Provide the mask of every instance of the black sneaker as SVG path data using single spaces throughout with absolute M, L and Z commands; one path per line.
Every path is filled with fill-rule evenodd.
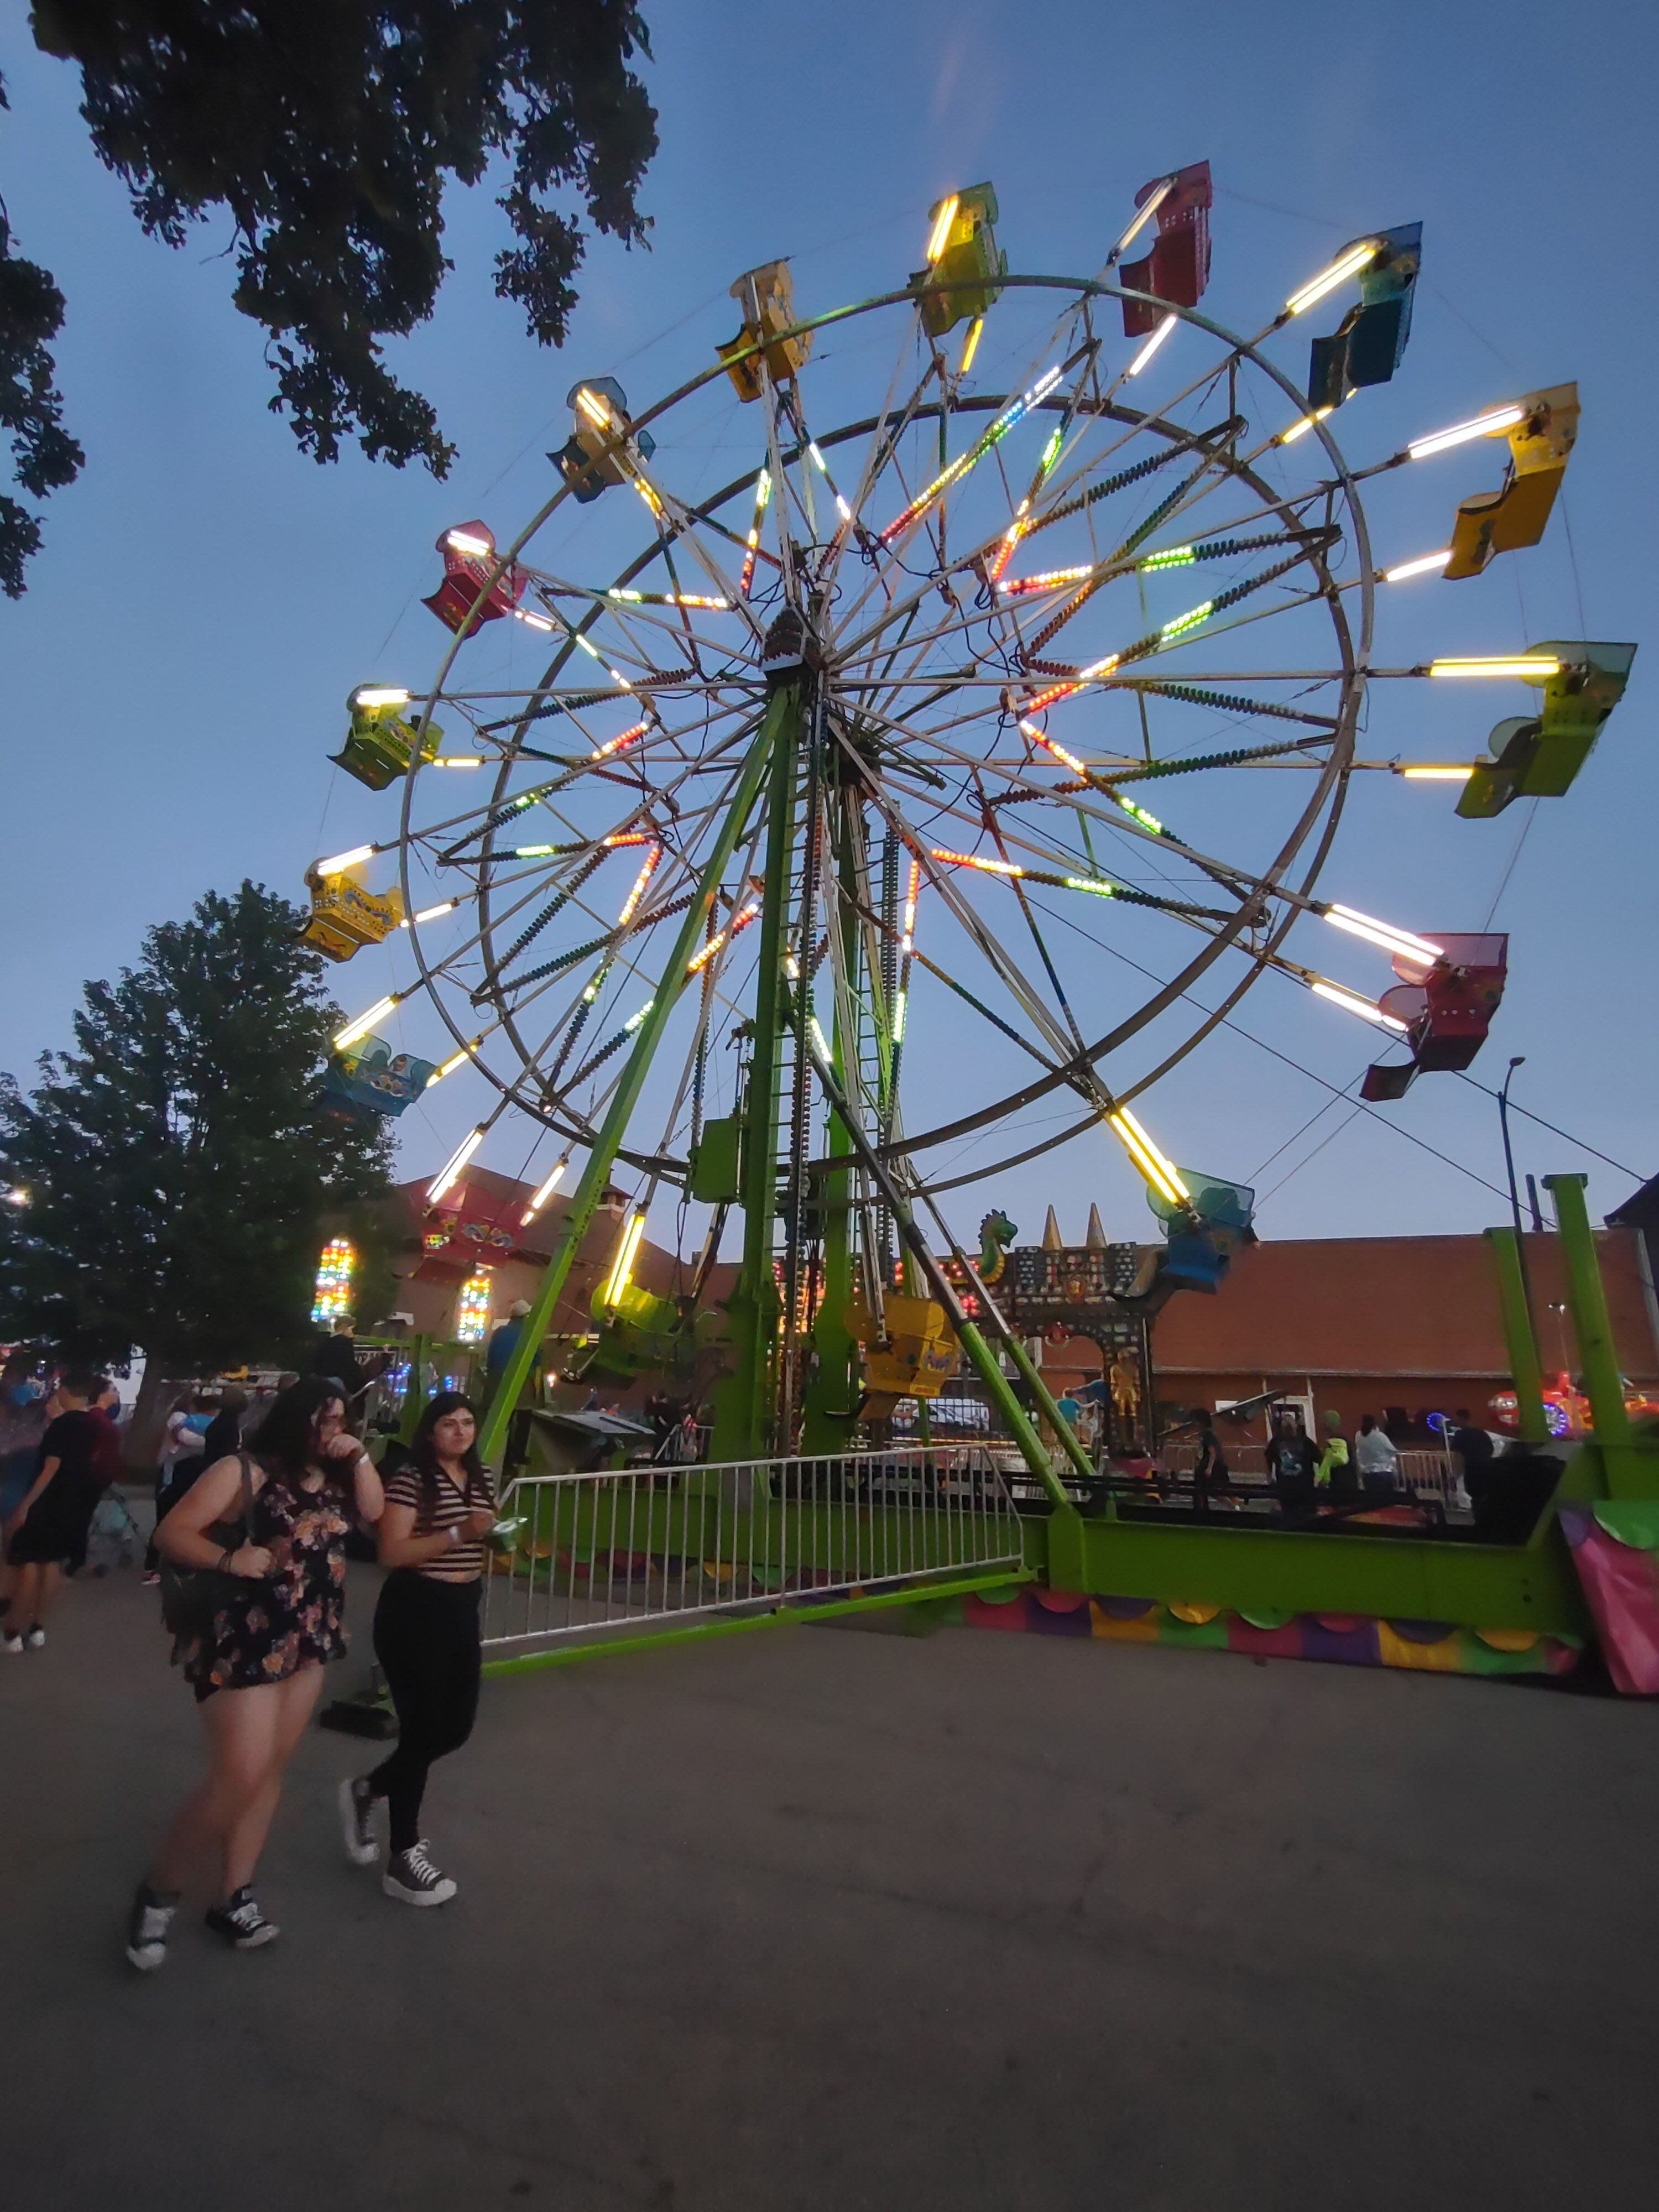
M 415 1906 L 435 1906 L 446 1903 L 456 1894 L 458 1885 L 453 1879 L 441 1874 L 431 1863 L 424 1839 L 410 1849 L 392 1854 L 382 1879 L 382 1889 L 386 1895 Z
M 147 1884 L 141 1884 L 136 1893 L 131 1912 L 125 1954 L 130 1964 L 139 1972 L 150 1972 L 164 1963 L 170 1926 L 179 1902 L 179 1893 L 158 1892 Z
M 343 1780 L 339 1786 L 338 1802 L 347 1855 L 353 1864 L 362 1866 L 374 1863 L 379 1854 L 374 1824 L 374 1797 L 367 1777 Z
M 241 1952 L 259 1948 L 276 1940 L 281 1930 L 262 1915 L 250 1887 L 244 1885 L 222 1905 L 211 1907 L 204 1916 L 204 1924 Z

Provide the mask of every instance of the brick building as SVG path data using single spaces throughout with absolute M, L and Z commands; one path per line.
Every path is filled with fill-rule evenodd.
M 1268 1390 L 1335 1408 L 1350 1425 L 1362 1413 L 1398 1409 L 1414 1427 L 1426 1412 L 1484 1413 L 1491 1398 L 1511 1387 L 1489 1249 L 1478 1235 L 1270 1241 L 1240 1250 L 1217 1294 L 1179 1293 L 1160 1313 L 1152 1333 L 1157 1395 L 1161 1403 L 1210 1407 Z M 1659 1389 L 1659 1313 L 1644 1279 L 1635 1231 L 1614 1226 L 1597 1237 L 1613 1329 L 1625 1374 L 1640 1388 Z M 1542 1364 L 1547 1374 L 1577 1367 L 1556 1238 L 1528 1234 L 1525 1242 Z M 1044 1370 L 1051 1381 L 1097 1375 L 1098 1356 L 1091 1344 L 1044 1345 Z

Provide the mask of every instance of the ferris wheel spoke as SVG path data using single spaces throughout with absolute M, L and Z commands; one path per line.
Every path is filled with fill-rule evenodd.
M 1267 895 L 1277 890 L 1273 880 L 1210 855 L 1177 838 L 1172 831 L 1133 804 L 1119 799 L 1108 789 L 1100 795 L 1110 799 L 1117 811 L 1108 815 L 1102 807 L 1090 808 L 1080 800 L 1068 801 L 1100 819 L 1103 824 L 1152 844 L 1171 848 L 1214 880 L 1224 884 L 1242 899 L 1248 894 Z M 1011 769 L 1000 771 L 1010 787 L 1024 788 L 1041 797 L 1052 795 L 1031 776 Z M 939 750 L 950 752 L 962 768 L 970 769 L 979 765 L 974 757 L 959 749 L 939 746 Z
M 635 832 L 624 842 L 646 848 L 639 872 L 619 916 L 601 937 L 558 954 L 514 979 L 504 972 L 564 905 L 575 902 L 596 920 L 600 919 L 577 895 L 604 855 L 580 864 L 573 879 L 561 888 L 547 908 L 493 968 L 489 984 L 475 997 L 514 995 L 515 1010 L 525 1003 L 522 994 L 544 988 L 572 966 L 601 951 L 613 960 L 630 935 L 648 932 L 672 913 L 683 912 L 691 895 L 682 887 L 694 881 L 699 866 L 697 853 L 700 838 L 729 805 L 737 780 L 734 773 L 723 789 L 684 825 L 684 836 L 674 845 L 659 832 L 647 838 Z M 647 890 L 653 892 L 651 904 L 645 904 Z
M 510 799 L 496 802 L 477 817 L 476 825 L 439 853 L 441 861 L 463 861 L 466 847 L 522 817 L 532 805 L 544 805 L 581 845 L 592 842 L 592 833 L 582 830 L 552 803 L 555 798 L 579 788 L 585 778 L 592 785 L 618 781 L 617 765 L 630 746 L 640 745 L 642 762 L 651 759 L 652 725 L 643 722 L 592 749 L 588 757 L 570 762 L 561 775 L 544 779 Z M 686 784 L 717 771 L 726 755 L 741 744 L 750 723 L 729 732 L 696 757 L 679 757 L 672 774 L 635 777 L 631 771 L 623 787 L 653 794 L 673 811 Z M 613 823 L 599 835 L 619 834 L 640 814 L 636 805 L 624 823 Z
M 1037 1033 L 1047 1040 L 1051 1053 L 1062 1059 L 1070 1055 L 1073 1047 L 1062 1024 L 1056 1021 L 1039 989 L 1028 979 L 970 902 L 963 897 L 951 878 L 952 871 L 933 858 L 933 842 L 911 823 L 877 779 L 872 787 L 878 803 L 895 832 L 901 837 L 921 867 L 922 877 L 940 899 Z
M 1089 507 L 1096 500 L 1151 474 L 1166 460 L 1194 450 L 1206 450 L 1206 459 L 1187 481 L 1182 490 L 1211 473 L 1215 456 L 1206 449 L 1209 443 L 1218 443 L 1234 425 L 1227 423 L 1211 432 L 1190 434 L 1131 470 L 1121 472 L 1080 496 L 1059 502 L 1050 510 L 1039 510 L 1027 517 L 1021 535 L 1027 538 L 1052 522 Z M 942 573 L 948 574 L 972 573 L 1005 540 L 992 534 L 955 559 Z M 856 661 L 860 650 L 878 636 L 878 625 L 841 644 L 838 659 Z M 938 585 L 937 574 L 927 577 L 917 588 L 897 599 L 890 613 L 922 601 Z M 1166 501 L 1146 526 L 1113 557 L 1121 559 L 1130 545 L 1141 541 L 1174 507 Z
M 1027 717 L 1124 667 L 1184 646 L 1201 629 L 1207 640 L 1239 627 L 1251 617 L 1230 623 L 1213 623 L 1213 617 L 1301 566 L 1306 556 L 1301 551 L 1218 593 L 1128 645 L 1085 666 L 1043 662 L 1028 654 L 1027 668 L 1038 675 L 1051 675 L 1057 679 L 1022 703 Z M 1254 619 L 1263 619 L 1283 610 L 1275 606 L 1261 611 Z M 1328 595 L 1322 592 L 1313 596 L 1322 599 Z
M 637 689 L 642 681 L 659 687 L 702 674 L 700 654 L 728 659 L 732 648 L 730 641 L 723 641 L 694 627 L 692 614 L 734 612 L 732 605 L 711 594 L 691 594 L 676 588 L 672 592 L 650 595 L 629 586 L 610 586 L 583 594 L 601 617 L 609 617 L 624 642 L 608 650 L 607 659 L 630 672 L 630 686 Z M 658 636 L 673 645 L 676 652 L 666 667 L 653 657 L 648 641 Z

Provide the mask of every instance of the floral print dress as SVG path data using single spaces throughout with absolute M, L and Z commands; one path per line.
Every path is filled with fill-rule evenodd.
M 246 1580 L 216 1613 L 207 1636 L 176 1644 L 173 1656 L 195 1686 L 198 1702 L 219 1689 L 246 1688 L 285 1680 L 309 1664 L 338 1659 L 349 1648 L 344 1626 L 345 1540 L 353 1521 L 337 1490 L 321 1474 L 299 1481 L 257 1468 L 246 1542 L 270 1549 L 272 1562 L 267 1577 Z

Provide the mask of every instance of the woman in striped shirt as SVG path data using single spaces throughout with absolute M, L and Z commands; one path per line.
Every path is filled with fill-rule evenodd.
M 375 1613 L 373 1641 L 398 1713 L 400 1735 L 396 1750 L 371 1774 L 342 1783 L 340 1797 L 347 1851 L 355 1864 L 372 1864 L 378 1855 L 373 1807 L 382 1797 L 389 1803 L 390 1858 L 381 1882 L 386 1895 L 417 1906 L 441 1905 L 456 1893 L 457 1883 L 434 1866 L 420 1832 L 421 1807 L 429 1767 L 468 1741 L 476 1718 L 480 1684 L 480 1602 L 487 1536 L 495 1517 L 493 1483 L 477 1456 L 475 1411 L 465 1395 L 453 1391 L 437 1393 L 422 1413 L 406 1463 L 385 1481 L 386 1506 L 378 1528 L 380 1559 L 389 1570 Z

